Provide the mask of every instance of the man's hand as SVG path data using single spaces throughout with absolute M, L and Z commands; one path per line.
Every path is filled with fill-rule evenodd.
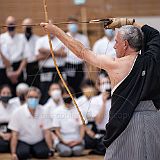
M 44 28 L 45 32 L 47 32 L 51 33 L 53 30 L 53 25 L 50 21 L 50 23 L 41 23 L 40 26 Z
M 20 74 L 18 71 L 7 71 L 7 76 L 11 81 L 14 85 L 15 84 L 18 82 L 18 78 Z
M 105 104 L 107 100 L 110 95 L 110 93 L 108 92 L 104 92 L 102 95 L 103 104 L 104 102 Z
M 14 153 L 12 153 L 11 156 L 11 160 L 18 160 L 18 158 L 16 154 Z
M 110 24 L 109 24 L 103 27 L 106 29 L 112 29 L 119 28 L 125 25 L 133 25 L 135 21 L 135 19 L 127 18 L 110 18 L 109 20 L 111 21 Z
M 72 147 L 78 145 L 82 143 L 82 140 L 77 140 L 69 142 L 69 146 Z

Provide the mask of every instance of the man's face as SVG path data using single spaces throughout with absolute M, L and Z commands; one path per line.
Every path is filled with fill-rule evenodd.
M 9 16 L 6 21 L 6 25 L 8 25 L 7 30 L 8 28 L 9 33 L 14 34 L 15 32 L 16 27 L 12 25 L 16 25 L 16 21 L 14 17 L 10 16 Z
M 125 42 L 121 37 L 119 33 L 120 32 L 118 32 L 115 38 L 115 43 L 114 48 L 116 51 L 117 58 L 120 58 L 124 56 L 126 51 L 125 48 Z

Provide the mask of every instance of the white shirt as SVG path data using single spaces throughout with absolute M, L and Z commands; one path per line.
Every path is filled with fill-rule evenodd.
M 25 50 L 24 51 L 25 57 L 27 57 L 28 64 L 29 63 L 36 61 L 36 57 L 35 50 L 36 43 L 39 38 L 40 37 L 34 34 L 31 36 L 29 40 L 26 39 L 25 34 L 21 35 L 23 36 L 25 43 Z
M 12 103 L 17 106 L 21 106 L 20 98 L 19 97 L 15 97 L 9 100 L 11 101 L 8 102 Z
M 102 94 L 99 95 L 94 97 L 92 97 L 91 104 L 93 112 L 92 113 L 94 117 L 96 117 L 98 113 L 99 113 L 103 103 Z M 105 126 L 109 121 L 109 113 L 111 106 L 111 99 L 109 99 L 108 101 L 107 99 L 106 106 L 106 111 L 104 115 L 104 117 L 102 121 L 102 122 L 97 124 L 97 128 L 100 130 L 105 130 Z
M 67 48 L 66 47 L 67 55 L 66 62 L 73 64 L 80 64 L 84 61 L 83 60 L 79 58 L 71 51 Z M 80 41 L 86 48 L 90 48 L 90 46 L 89 42 L 88 37 L 82 34 L 77 33 L 73 38 L 76 40 Z M 68 32 L 67 34 L 71 36 L 72 35 Z
M 1 44 L 1 41 L 0 43 L 0 50 L 7 60 L 9 60 L 9 58 L 10 58 L 8 53 L 7 50 L 7 45 L 5 44 Z M 0 56 L 0 69 L 4 69 L 5 67 L 4 63 L 3 62 L 1 55 Z
M 116 53 L 114 48 L 113 48 L 115 44 L 115 40 L 114 39 L 110 41 L 108 39 L 105 35 L 104 37 L 96 41 L 93 47 L 94 54 L 95 53 L 99 55 L 107 55 L 114 58 L 116 57 Z
M 87 97 L 83 95 L 84 96 L 79 97 L 76 102 L 77 102 L 77 104 L 80 109 L 80 111 L 81 111 L 83 116 L 86 121 L 92 121 L 93 119 L 93 115 L 92 111 L 93 113 L 91 103 L 91 99 L 87 99 Z
M 2 45 L 4 44 L 8 47 L 5 49 L 7 49 L 5 53 L 4 51 L 4 56 L 6 56 L 6 52 L 8 57 L 9 55 L 9 59 L 8 60 L 12 63 L 20 61 L 24 59 L 25 58 L 26 58 L 24 54 L 25 43 L 23 38 L 22 35 L 23 34 L 15 34 L 13 38 L 10 36 L 8 32 L 4 32 L 6 33 L 1 34 L 0 41 L 2 44 Z
M 19 135 L 18 139 L 31 145 L 32 145 L 39 142 L 44 139 L 43 130 L 43 110 L 42 106 L 39 105 L 36 109 L 35 116 L 33 117 L 30 112 L 28 108 L 27 103 L 20 107 L 20 108 L 16 110 L 12 116 L 8 126 L 8 128 L 19 133 Z
M 52 98 L 49 98 L 47 102 L 44 106 L 45 114 L 45 118 L 44 129 L 49 129 L 53 127 L 53 122 L 55 109 L 56 109 L 63 106 L 64 104 L 63 100 L 61 99 L 59 103 L 60 104 L 56 104 Z
M 18 106 L 15 105 L 15 103 L 11 103 L 10 100 L 6 107 L 4 105 L 0 100 L 0 123 L 8 123 L 11 117 L 11 116 L 18 107 Z
M 78 140 L 80 139 L 80 127 L 82 124 L 80 120 L 80 118 L 75 108 L 67 109 L 67 108 L 63 106 L 64 107 L 60 107 L 55 110 L 54 115 L 53 127 L 59 127 L 60 129 L 60 130 L 63 140 L 69 142 L 69 141 Z
M 48 49 L 50 50 L 48 39 L 48 38 L 47 34 L 46 36 L 44 36 L 38 39 L 38 41 L 36 43 L 35 54 L 38 55 L 39 53 L 39 49 L 42 48 Z M 49 58 L 45 60 L 40 61 L 39 65 L 42 67 L 42 66 L 47 68 L 51 68 L 54 67 L 54 63 L 52 57 Z M 52 42 L 53 50 L 55 51 L 59 50 L 62 46 L 63 47 L 62 41 L 61 43 L 55 36 L 53 40 L 52 38 Z M 64 66 L 65 64 L 65 58 L 57 57 L 56 56 L 56 61 L 58 66 L 61 67 L 59 66 Z

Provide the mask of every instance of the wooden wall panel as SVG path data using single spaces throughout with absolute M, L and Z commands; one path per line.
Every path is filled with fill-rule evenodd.
M 94 19 L 99 18 L 112 17 L 141 16 L 151 16 L 160 15 L 160 0 L 87 0 L 87 2 L 85 5 L 88 19 Z M 21 23 L 24 18 L 29 17 L 33 18 L 34 22 L 37 23 L 44 21 L 44 19 L 43 0 L 0 0 L 0 24 L 1 24 L 5 23 L 5 20 L 7 16 L 12 15 L 16 17 L 18 23 Z M 47 0 L 49 16 L 54 22 L 65 21 L 69 15 L 76 15 L 80 20 L 81 18 L 81 8 L 80 6 L 76 6 L 73 4 L 73 0 Z M 91 42 L 92 47 L 93 43 L 103 35 L 103 28 L 101 25 L 89 24 L 88 27 L 89 38 Z M 40 35 L 44 34 L 44 33 L 40 27 L 36 27 L 35 32 Z M 66 30 L 66 26 L 64 25 L 60 27 L 63 29 Z M 19 32 L 22 29 L 18 29 Z

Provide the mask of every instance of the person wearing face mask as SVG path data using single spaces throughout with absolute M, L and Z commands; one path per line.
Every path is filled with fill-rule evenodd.
M 112 29 L 104 29 L 104 36 L 100 39 L 95 42 L 93 46 L 93 51 L 97 54 L 102 55 L 106 55 L 106 54 L 111 57 L 114 58 L 116 57 L 116 53 L 113 47 L 114 47 L 115 41 L 115 31 Z
M 106 55 L 113 58 L 116 58 L 116 53 L 114 48 L 113 48 L 115 44 L 115 30 L 111 29 L 104 29 L 104 36 L 96 41 L 93 46 L 93 48 L 92 48 L 95 54 L 96 53 L 98 55 Z M 104 73 L 105 71 L 101 69 L 101 73 Z
M 2 44 L 6 46 L 6 51 L 2 54 L 7 57 L 11 65 L 11 66 L 7 68 L 7 76 L 10 82 L 10 84 L 13 89 L 13 96 L 17 95 L 16 94 L 15 92 L 16 88 L 16 85 L 19 83 L 24 81 L 23 71 L 26 65 L 26 57 L 24 53 L 25 45 L 25 43 L 21 34 L 17 33 L 16 32 L 16 27 L 13 25 L 16 25 L 16 20 L 14 17 L 10 16 L 6 19 L 6 25 L 8 26 L 7 28 L 7 32 L 1 34 L 0 40 Z
M 106 149 L 102 141 L 102 139 L 105 134 L 105 126 L 109 121 L 109 113 L 111 106 L 111 87 L 110 80 L 107 74 L 100 74 L 99 77 L 99 83 L 98 88 L 100 92 L 101 93 L 97 96 L 92 97 L 91 102 L 90 100 L 90 104 L 92 107 L 92 111 L 91 109 L 92 117 L 93 117 L 96 124 L 96 131 L 93 135 L 92 137 L 92 141 L 89 141 L 95 144 L 94 145 L 94 149 L 89 153 L 92 154 L 105 155 Z
M 49 92 L 48 93 L 50 97 L 47 102 L 44 106 L 47 107 L 52 107 L 52 109 L 59 107 L 64 104 L 63 101 L 62 95 L 62 91 L 61 87 L 59 83 L 53 83 L 50 85 Z
M 10 101 L 10 102 L 16 104 L 14 105 L 20 106 L 22 105 L 27 101 L 25 100 L 26 96 L 27 92 L 28 94 L 29 86 L 25 83 L 21 83 L 17 85 L 16 89 L 16 93 L 17 97 L 12 98 Z
M 49 97 L 48 92 L 50 85 L 55 82 L 56 84 L 60 80 L 58 74 L 54 65 L 53 60 L 51 56 L 50 49 L 48 41 L 48 35 L 46 35 L 42 37 L 38 39 L 38 40 L 36 43 L 35 52 L 37 59 L 39 63 L 39 67 L 41 68 L 40 75 L 40 88 L 42 93 L 43 93 L 42 97 L 40 101 L 41 104 L 45 104 L 47 101 Z M 64 71 L 65 62 L 66 58 L 66 51 L 64 46 L 52 33 L 51 36 L 51 40 L 53 45 L 54 55 L 56 59 L 57 65 L 62 74 L 63 70 Z
M 79 116 L 76 109 L 73 104 L 71 99 L 68 94 L 64 94 L 66 95 L 63 95 L 64 103 L 63 107 L 60 107 L 55 110 L 54 114 L 53 127 L 55 128 L 56 134 L 59 140 L 59 142 L 56 146 L 56 148 L 60 156 L 65 157 L 75 156 L 79 156 L 82 155 L 84 148 L 84 144 L 83 140 L 84 134 L 84 127 L 82 124 Z
M 41 94 L 40 90 L 39 89 L 35 87 L 31 87 L 28 92 L 27 95 L 26 100 L 26 104 L 15 111 L 9 123 L 8 127 L 11 131 L 12 129 L 11 148 L 11 153 L 12 159 L 28 159 L 32 157 L 46 159 L 53 155 L 52 141 L 49 134 L 45 131 L 44 126 L 44 119 L 43 117 L 44 113 L 43 108 L 40 104 L 39 106 L 39 101 Z
M 12 96 L 10 87 L 7 85 L 3 85 L 2 87 L 1 85 L 0 92 L 0 153 L 2 153 L 9 152 L 10 150 L 9 144 L 10 142 L 11 135 L 10 131 L 7 126 L 8 126 L 8 121 L 9 123 L 10 118 L 15 110 L 17 107 L 18 109 L 18 107 L 14 105 L 14 104 L 9 101 L 10 100 Z
M 94 97 L 97 93 L 97 91 L 95 87 L 95 83 L 93 81 L 89 80 L 85 80 L 82 84 L 82 89 L 83 95 L 76 100 L 78 101 L 76 101 L 87 123 L 86 122 L 85 133 L 84 139 L 85 141 L 85 147 L 86 149 L 90 149 L 94 148 L 94 147 L 96 143 L 92 137 L 94 137 L 96 130 L 97 130 L 96 127 L 95 123 L 94 118 L 92 115 L 92 110 L 93 106 L 91 106 L 91 101 L 92 97 Z
M 84 61 L 79 58 L 72 53 L 68 48 L 67 50 L 66 66 L 65 68 L 67 79 L 68 84 L 71 86 L 76 94 L 76 96 L 77 98 L 81 96 L 82 96 L 82 92 L 80 86 L 83 80 L 85 75 L 84 72 Z M 90 46 L 89 42 L 88 37 L 82 34 L 78 33 L 79 27 L 77 23 L 78 21 L 75 16 L 71 16 L 68 18 L 68 22 L 70 22 L 73 24 L 68 24 L 67 27 L 68 31 L 67 34 L 77 40 L 81 42 L 86 48 L 90 48 Z M 78 84 L 80 85 L 77 85 Z
M 97 94 L 97 90 L 96 90 L 94 82 L 91 80 L 88 79 L 86 80 L 82 83 L 82 89 L 83 95 L 81 97 L 77 98 L 77 100 L 76 101 L 81 110 L 83 114 L 83 118 L 84 116 L 86 120 L 87 118 L 87 121 L 90 121 L 92 119 L 90 113 L 90 102 L 91 98 Z
M 25 49 L 24 54 L 25 54 L 27 58 L 26 75 L 27 76 L 26 79 L 26 83 L 30 86 L 34 86 L 38 87 L 40 82 L 40 78 L 39 73 L 37 76 L 37 74 L 39 70 L 38 62 L 35 54 L 35 49 L 36 43 L 39 38 L 40 37 L 35 34 L 34 35 L 33 29 L 30 25 L 34 24 L 33 23 L 33 20 L 30 18 L 25 18 L 22 23 L 22 25 L 27 25 L 29 26 L 24 26 L 23 29 L 24 33 L 22 35 L 24 39 L 25 43 Z
M 53 119 L 54 111 L 58 108 L 64 105 L 64 102 L 62 96 L 62 91 L 60 85 L 58 83 L 55 83 L 51 84 L 51 85 L 49 89 L 49 93 L 50 97 L 47 102 L 44 106 L 45 110 L 45 114 L 47 115 L 47 119 L 45 127 L 48 129 L 51 128 L 53 121 Z

